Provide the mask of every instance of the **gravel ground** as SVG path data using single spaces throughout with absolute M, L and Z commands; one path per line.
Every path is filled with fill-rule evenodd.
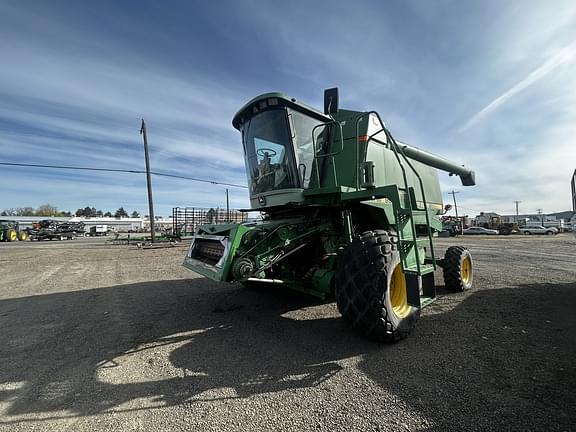
M 576 238 L 567 234 L 551 237 L 499 237 L 437 239 L 438 254 L 451 244 L 468 245 L 475 259 L 474 290 L 453 295 L 440 290 L 439 300 L 425 310 L 415 332 L 406 340 L 394 345 L 380 345 L 365 340 L 345 327 L 333 303 L 323 304 L 297 294 L 281 291 L 250 291 L 235 285 L 213 283 L 181 267 L 185 247 L 147 250 L 107 246 L 95 239 L 70 242 L 0 244 L 0 431 L 129 431 L 133 430 L 248 431 L 256 430 L 435 431 L 576 431 Z

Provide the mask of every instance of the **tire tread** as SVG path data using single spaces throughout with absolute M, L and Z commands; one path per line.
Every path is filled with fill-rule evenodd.
M 445 253 L 443 272 L 444 280 L 446 288 L 452 291 L 461 292 L 465 291 L 467 287 L 464 284 L 461 277 L 462 263 L 462 259 L 463 255 L 469 255 L 468 249 L 461 246 L 450 246 Z
M 384 296 L 387 289 L 387 269 L 392 259 L 393 253 L 397 251 L 398 238 L 395 233 L 382 230 L 366 231 L 352 242 L 344 252 L 341 257 L 339 268 L 336 277 L 336 298 L 337 306 L 344 319 L 356 330 L 362 333 L 369 338 L 379 341 L 395 342 L 404 338 L 410 333 L 416 320 L 412 319 L 412 324 L 407 327 L 396 328 L 388 317 L 389 313 L 385 305 Z

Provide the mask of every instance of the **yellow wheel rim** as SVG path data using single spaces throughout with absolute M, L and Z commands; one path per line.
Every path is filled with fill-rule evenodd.
M 21 241 L 26 241 L 28 238 L 28 236 L 26 232 L 20 232 L 20 236 L 19 237 Z
M 12 229 L 9 233 L 9 237 L 10 241 L 14 241 L 17 240 L 17 232 L 13 230 Z
M 462 263 L 461 270 L 461 278 L 463 283 L 467 284 L 469 283 L 471 278 L 472 272 L 472 265 L 471 260 L 469 256 L 466 256 L 463 261 Z
M 407 289 L 406 280 L 400 264 L 397 264 L 393 271 L 390 282 L 390 301 L 393 311 L 399 318 L 403 318 L 407 316 L 410 310 L 407 300 Z

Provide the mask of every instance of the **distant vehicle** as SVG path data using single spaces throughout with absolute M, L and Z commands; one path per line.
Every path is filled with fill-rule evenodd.
M 105 236 L 108 234 L 109 230 L 107 225 L 97 225 L 90 227 L 89 234 L 89 236 Z
M 479 225 L 485 228 L 493 230 L 497 230 L 499 234 L 504 235 L 508 235 L 518 233 L 518 224 L 515 222 L 511 223 L 507 222 L 503 222 L 502 218 L 499 214 L 495 216 L 491 216 L 489 220 Z
M 0 220 L 0 241 L 12 242 L 17 240 L 26 241 L 28 238 L 28 234 L 25 230 L 21 230 L 17 221 L 9 220 Z
M 542 234 L 549 235 L 558 234 L 558 229 L 554 227 L 532 226 L 525 226 L 527 227 L 523 227 L 519 228 L 519 230 L 522 234 L 526 235 L 537 234 Z
M 482 227 L 470 227 L 463 230 L 463 234 L 466 235 L 498 235 L 499 231 Z
M 32 228 L 27 228 L 27 233 L 29 234 L 30 238 L 38 241 L 49 240 L 71 240 L 84 232 L 84 224 L 81 222 L 60 222 L 52 220 L 42 220 L 37 222 L 32 223 Z
M 442 235 L 442 237 L 446 237 L 448 236 L 452 237 L 456 236 L 460 234 L 460 224 L 458 221 L 451 219 L 447 219 L 443 221 L 442 230 L 442 232 L 446 232 Z

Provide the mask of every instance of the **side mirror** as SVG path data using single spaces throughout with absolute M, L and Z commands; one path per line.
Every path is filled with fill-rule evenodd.
M 338 88 L 333 88 L 329 89 L 326 89 L 324 93 L 324 114 L 332 114 L 338 112 L 338 98 L 339 100 L 338 92 Z
M 444 206 L 444 210 L 443 214 L 445 214 L 450 210 L 452 209 L 452 205 L 451 204 L 447 204 Z

